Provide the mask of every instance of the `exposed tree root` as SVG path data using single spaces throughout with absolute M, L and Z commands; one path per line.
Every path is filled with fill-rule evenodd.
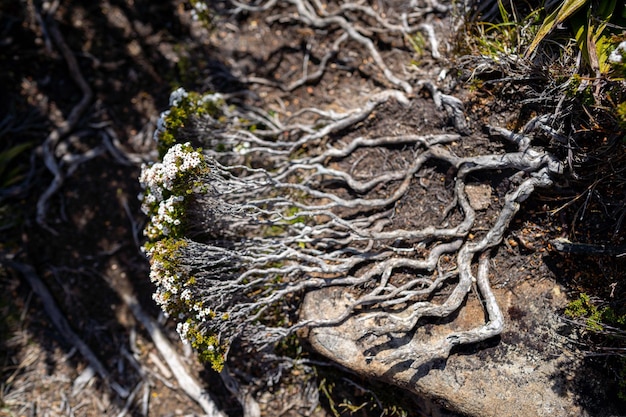
M 303 109 L 282 120 L 258 109 L 221 106 L 221 123 L 206 115 L 192 119 L 189 128 L 180 130 L 176 140 L 203 147 L 205 169 L 191 180 L 193 196 L 185 206 L 186 236 L 170 253 L 162 246 L 150 249 L 153 260 L 152 277 L 158 287 L 155 298 L 185 326 L 195 322 L 203 336 L 216 334 L 225 351 L 237 339 L 256 352 L 304 327 L 334 326 L 353 316 L 368 324 L 362 338 L 381 338 L 399 334 L 407 335 L 409 342 L 380 359 L 372 352 L 370 359 L 390 364 L 411 360 L 413 368 L 448 355 L 455 346 L 483 341 L 501 333 L 504 319 L 489 283 L 490 252 L 500 244 L 520 206 L 537 188 L 551 186 L 553 177 L 563 173 L 562 163 L 544 151 L 531 147 L 532 125 L 521 134 L 490 126 L 489 137 L 481 137 L 485 150 L 492 139 L 505 142 L 507 151 L 489 152 L 478 149 L 459 157 L 459 146 L 471 132 L 461 100 L 443 92 L 430 80 L 405 80 L 390 70 L 376 46 L 376 35 L 383 33 L 404 37 L 420 29 L 428 35 L 434 57 L 438 57 L 438 42 L 431 26 L 424 21 L 424 13 L 434 12 L 443 6 L 431 1 L 429 11 L 398 15 L 358 3 L 347 3 L 337 7 L 314 0 L 291 0 L 254 6 L 233 2 L 236 12 L 273 14 L 270 21 L 290 22 L 317 30 L 333 28 L 334 44 L 319 63 L 317 70 L 309 75 L 308 48 L 301 77 L 293 82 L 278 82 L 252 76 L 246 80 L 288 92 L 321 78 L 344 43 L 358 44 L 393 88 L 370 95 L 363 106 L 341 114 L 316 108 Z M 427 89 L 437 108 L 454 128 L 438 133 L 391 133 L 378 136 L 359 128 L 385 106 L 410 105 L 417 87 Z M 435 343 L 422 343 L 415 332 L 422 318 L 448 319 L 460 309 L 474 287 L 485 308 L 485 323 L 472 329 L 452 332 Z M 346 312 L 331 320 L 299 321 L 294 312 L 303 292 L 331 286 L 346 288 Z M 472 203 L 468 189 L 493 173 L 506 176 L 505 191 L 486 202 L 498 214 L 485 216 Z M 407 200 L 412 205 L 441 205 L 439 220 L 413 227 L 422 219 L 407 221 L 401 207 Z M 452 180 L 442 196 L 429 179 Z M 425 190 L 420 201 L 412 194 L 415 189 Z M 389 156 L 390 161 L 372 158 L 377 153 Z M 164 270 L 164 263 L 175 266 L 175 272 Z M 184 339 L 188 333 L 187 326 L 180 332 Z
M 303 133 L 292 142 L 272 142 L 247 131 L 224 131 L 208 138 L 204 146 L 208 169 L 199 179 L 208 189 L 197 194 L 188 209 L 189 237 L 175 259 L 183 274 L 194 277 L 193 294 L 219 318 L 203 323 L 228 343 L 239 336 L 259 348 L 306 326 L 333 326 L 353 315 L 371 324 L 365 336 L 381 337 L 393 333 L 411 333 L 423 317 L 446 318 L 459 309 L 475 282 L 485 307 L 487 323 L 472 330 L 452 333 L 435 345 L 425 345 L 415 340 L 385 358 L 385 363 L 411 359 L 416 367 L 433 359 L 446 357 L 454 346 L 482 341 L 499 334 L 503 327 L 503 318 L 488 283 L 489 252 L 500 243 L 520 205 L 538 187 L 551 186 L 553 176 L 562 173 L 561 163 L 542 151 L 530 148 L 528 137 L 501 129 L 492 129 L 496 135 L 515 144 L 519 150 L 503 153 L 458 157 L 450 147 L 451 142 L 464 140 L 460 134 L 403 135 L 378 137 L 359 137 L 322 148 L 322 141 L 330 132 L 347 129 L 393 99 L 407 102 L 401 92 L 391 91 L 376 96 L 363 108 L 341 117 L 331 117 L 326 127 L 312 133 Z M 421 187 L 419 179 L 433 163 L 454 172 L 453 196 L 448 202 L 443 222 L 416 229 L 393 227 L 393 218 L 400 202 L 415 187 Z M 268 314 L 303 292 L 328 286 L 345 286 L 351 300 L 344 314 L 332 320 L 297 322 L 284 326 L 259 325 Z M 499 215 L 486 231 L 476 231 L 477 213 L 470 203 L 466 190 L 470 176 L 489 171 L 510 172 L 510 187 L 501 204 Z M 393 149 L 401 145 L 408 147 L 413 155 L 404 168 L 367 175 L 354 172 L 353 155 L 365 149 Z M 209 145 L 215 139 L 232 152 L 214 152 Z M 216 160 L 240 160 L 237 164 L 224 165 Z M 296 157 L 304 146 L 307 150 L 306 156 Z M 253 169 L 248 161 L 257 161 Z
M 40 197 L 37 204 L 37 215 L 36 219 L 39 225 L 56 235 L 56 232 L 46 223 L 46 214 L 48 205 L 48 201 L 59 189 L 62 185 L 66 174 L 62 169 L 56 156 L 55 152 L 60 140 L 68 134 L 74 129 L 92 101 L 93 93 L 91 88 L 82 75 L 75 57 L 65 42 L 53 18 L 45 19 L 47 25 L 42 22 L 42 27 L 47 27 L 48 32 L 61 52 L 67 64 L 71 75 L 81 90 L 83 95 L 81 99 L 74 107 L 66 120 L 49 134 L 41 147 L 42 153 L 46 167 L 54 176 L 53 180 L 46 190 Z M 76 165 L 85 161 L 81 159 L 73 163 Z

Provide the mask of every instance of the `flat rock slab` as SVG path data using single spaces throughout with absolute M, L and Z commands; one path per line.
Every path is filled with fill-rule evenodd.
M 475 210 L 486 210 L 490 206 L 492 194 L 492 189 L 490 185 L 486 184 L 467 184 L 465 188 L 466 193 L 471 207 Z
M 446 360 L 435 360 L 414 368 L 411 360 L 384 363 L 384 358 L 397 347 L 417 338 L 425 345 L 435 342 L 452 331 L 471 328 L 484 323 L 484 314 L 479 300 L 471 295 L 453 319 L 446 322 L 420 322 L 414 334 L 373 336 L 366 329 L 373 324 L 354 315 L 339 325 L 309 329 L 306 335 L 314 350 L 363 376 L 370 376 L 404 388 L 425 399 L 423 412 L 428 415 L 446 415 L 445 410 L 472 416 L 490 417 L 611 415 L 607 413 L 589 413 L 583 406 L 576 378 L 582 356 L 568 355 L 563 345 L 565 338 L 556 332 L 562 324 L 557 313 L 568 302 L 559 286 L 548 280 L 538 282 L 523 282 L 512 290 L 502 289 L 494 291 L 506 320 L 504 333 L 496 340 L 456 351 Z M 301 319 L 331 319 L 342 314 L 350 300 L 345 288 L 331 287 L 309 293 L 305 298 L 301 312 Z M 598 394 L 604 387 L 597 386 Z M 595 396 L 592 391 L 585 395 Z M 589 374 L 581 378 L 592 378 Z

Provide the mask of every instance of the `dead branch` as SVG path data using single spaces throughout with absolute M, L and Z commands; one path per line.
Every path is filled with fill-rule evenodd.
M 104 383 L 108 385 L 122 398 L 127 398 L 129 394 L 128 390 L 111 380 L 109 373 L 97 357 L 85 342 L 74 332 L 69 323 L 57 305 L 52 295 L 38 276 L 34 268 L 29 265 L 11 261 L 5 261 L 7 266 L 17 271 L 21 274 L 41 300 L 48 315 L 57 329 L 61 334 L 72 346 L 76 347 L 81 354 L 87 361 L 90 367 L 100 376 Z
M 127 289 L 131 286 L 127 283 L 123 285 L 110 286 L 119 296 L 130 309 L 135 317 L 144 327 L 150 336 L 156 348 L 171 370 L 179 385 L 182 390 L 203 409 L 207 416 L 225 417 L 224 413 L 220 411 L 208 392 L 202 386 L 188 371 L 179 355 L 157 322 L 145 312 L 134 295 Z
M 72 109 L 67 119 L 54 129 L 46 138 L 41 147 L 45 165 L 54 177 L 51 183 L 46 190 L 39 198 L 37 205 L 37 221 L 39 225 L 54 234 L 57 233 L 46 224 L 46 216 L 48 201 L 62 186 L 66 174 L 61 170 L 55 156 L 55 150 L 60 140 L 72 131 L 76 126 L 80 119 L 91 103 L 93 96 L 91 88 L 82 75 L 75 57 L 67 45 L 51 14 L 46 20 L 48 31 L 56 46 L 60 51 L 68 66 L 71 76 L 79 87 L 83 94 L 82 98 Z

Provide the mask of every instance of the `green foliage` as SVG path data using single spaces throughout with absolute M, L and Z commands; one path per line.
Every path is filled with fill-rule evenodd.
M 25 143 L 19 143 L 8 147 L 0 151 L 0 188 L 8 187 L 17 183 L 23 178 L 23 166 L 15 164 L 16 159 L 22 155 L 25 152 L 31 149 L 33 144 L 30 141 Z
M 403 401 L 392 392 L 385 393 L 379 392 L 375 393 L 350 381 L 345 378 L 335 378 L 330 377 L 323 377 L 319 384 L 319 391 L 331 412 L 334 417 L 343 417 L 365 415 L 376 415 L 392 417 L 405 417 L 409 415 L 406 409 L 400 404 Z M 384 397 L 381 396 L 384 394 L 389 394 Z
M 214 334 L 207 335 L 205 330 L 199 328 L 197 324 L 195 325 L 191 325 L 187 337 L 190 341 L 191 346 L 195 349 L 201 362 L 209 364 L 216 372 L 222 372 L 225 362 L 225 356 L 224 349 L 221 348 L 218 336 Z
M 415 33 L 407 36 L 406 35 L 406 39 L 413 49 L 415 53 L 418 58 L 424 54 L 426 46 L 426 40 L 420 31 Z
M 209 94 L 203 95 L 193 92 L 185 93 L 185 95 L 180 97 L 176 102 L 171 105 L 169 110 L 162 115 L 164 127 L 158 134 L 158 148 L 161 159 L 165 154 L 174 144 L 178 143 L 177 139 L 181 130 L 189 124 L 193 118 L 200 118 L 205 116 L 209 116 L 217 119 L 222 116 L 222 108 L 224 101 L 220 98 Z
M 602 310 L 598 309 L 591 301 L 589 296 L 582 292 L 577 299 L 569 303 L 564 313 L 569 317 L 576 319 L 585 318 L 587 329 L 593 331 L 603 331 L 602 320 Z
M 626 329 L 626 314 L 623 310 L 619 312 L 609 306 L 599 307 L 594 304 L 588 294 L 581 293 L 578 299 L 571 301 L 565 310 L 565 314 L 569 317 L 575 319 L 585 319 L 586 330 L 600 337 L 604 345 L 617 347 L 617 349 L 622 349 L 624 337 L 624 329 Z M 617 367 L 615 374 L 617 378 L 618 390 L 618 395 L 620 399 L 626 401 L 626 356 L 622 356 L 617 362 Z
M 611 66 L 608 60 L 610 53 L 615 47 L 615 41 L 614 36 L 618 29 L 626 27 L 626 19 L 624 5 L 616 0 L 601 1 L 589 0 L 564 0 L 559 7 L 547 16 L 526 52 L 526 57 L 530 56 L 544 39 L 559 26 L 568 23 L 585 60 L 594 72 L 605 75 L 610 72 Z
M 622 328 L 626 327 L 626 314 L 621 314 L 617 312 L 612 308 L 608 306 L 598 307 L 593 303 L 589 295 L 581 293 L 577 299 L 569 303 L 564 313 L 569 317 L 575 319 L 584 319 L 588 330 L 596 332 L 600 332 L 604 331 L 606 326 Z
M 187 197 L 202 186 L 198 179 L 208 168 L 200 151 L 193 148 L 188 144 L 176 144 L 177 156 L 164 158 L 164 162 L 143 168 L 141 180 L 146 189 L 143 196 L 142 211 L 149 216 L 150 223 L 144 228 L 144 234 L 153 242 L 166 236 L 175 237 L 182 237 L 186 227 L 185 217 L 188 201 Z M 189 160 L 194 160 L 198 164 L 192 167 L 188 165 Z M 174 178 L 169 178 L 172 172 L 176 172 Z
M 540 10 L 535 10 L 524 17 L 520 19 L 515 11 L 509 12 L 504 6 L 502 0 L 498 0 L 499 22 L 494 22 L 482 21 L 472 22 L 466 27 L 465 38 L 462 43 L 465 47 L 469 48 L 469 53 L 475 55 L 486 56 L 497 60 L 499 56 L 503 55 L 520 54 L 523 49 L 530 43 L 534 35 L 533 30 L 540 18 Z
M 205 323 L 214 320 L 228 320 L 228 316 L 216 317 L 215 313 L 195 297 L 194 286 L 197 280 L 181 267 L 178 260 L 183 256 L 182 250 L 187 247 L 187 242 L 181 239 L 171 238 L 164 238 L 150 245 L 151 280 L 158 285 L 154 297 L 157 302 L 169 316 L 177 318 L 178 324 L 177 329 L 182 339 L 195 349 L 201 361 L 208 364 L 219 373 L 224 366 L 226 346 L 221 345 L 218 335 L 209 332 Z

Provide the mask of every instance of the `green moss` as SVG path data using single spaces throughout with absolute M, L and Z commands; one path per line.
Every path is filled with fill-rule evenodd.
M 586 318 L 586 325 L 588 330 L 597 331 L 602 331 L 603 327 L 601 323 L 602 315 L 602 310 L 600 310 L 594 305 L 592 303 L 589 296 L 582 292 L 577 299 L 569 303 L 564 313 L 569 317 L 577 319 L 582 318 Z
M 609 306 L 599 308 L 593 304 L 589 296 L 582 292 L 577 299 L 569 303 L 564 313 L 569 317 L 577 319 L 582 318 L 586 319 L 587 330 L 598 332 L 604 331 L 606 325 L 621 328 L 626 327 L 626 314 L 621 314 L 617 312 Z
M 201 361 L 208 364 L 217 372 L 221 372 L 224 366 L 225 358 L 224 348 L 220 345 L 218 337 L 214 334 L 208 335 L 204 331 L 199 329 L 196 325 L 191 324 L 187 337 L 192 347 L 198 352 L 198 356 Z

